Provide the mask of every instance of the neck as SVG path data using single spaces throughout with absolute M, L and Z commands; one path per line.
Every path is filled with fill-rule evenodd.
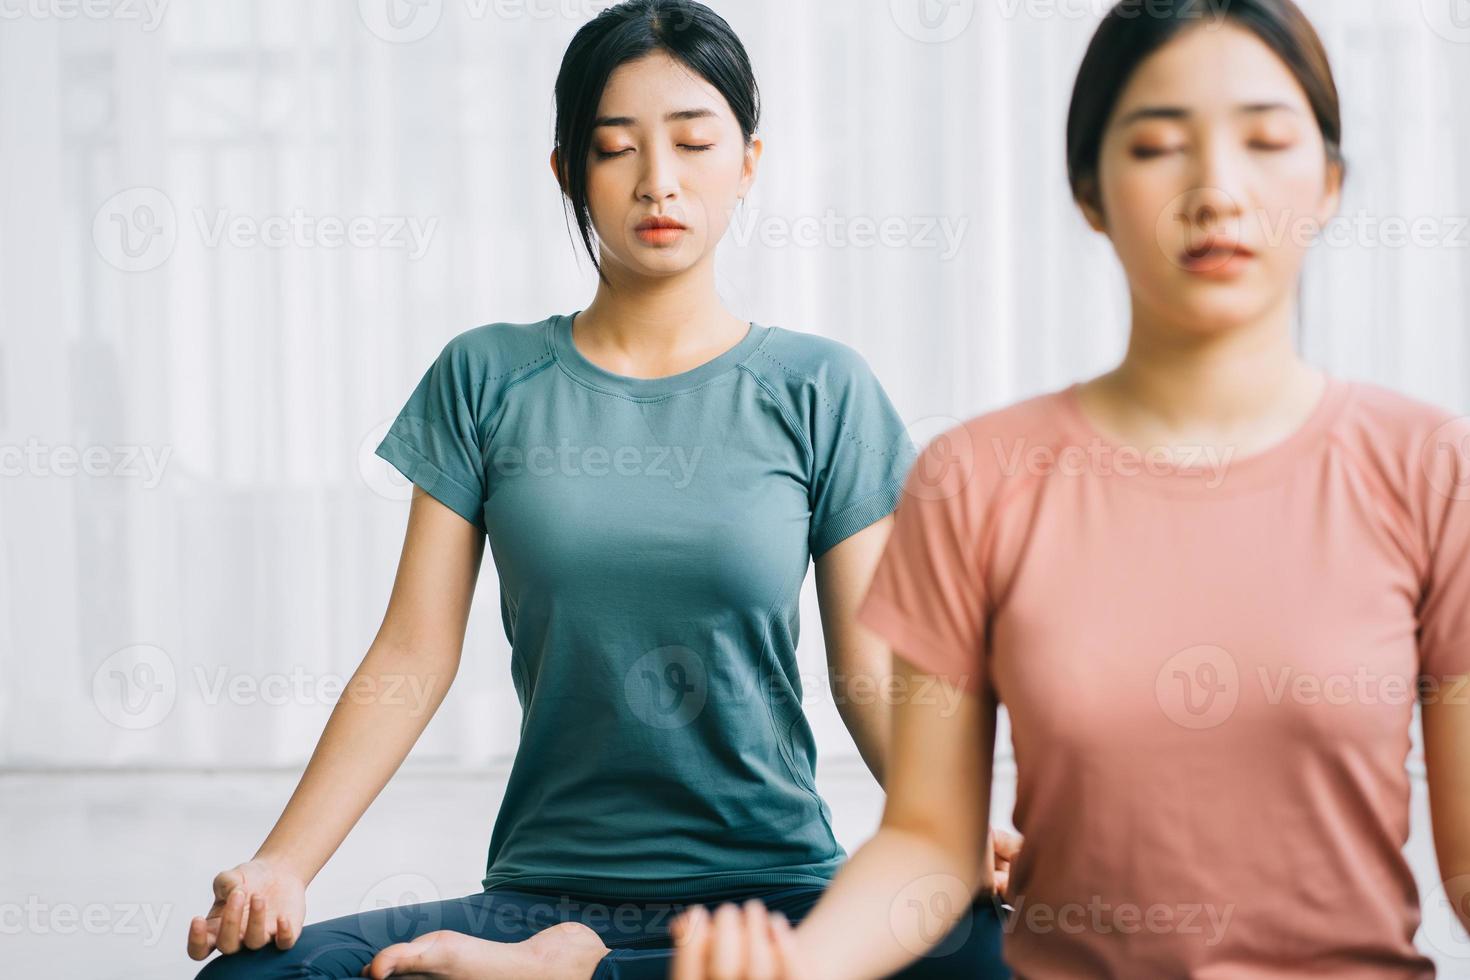
M 1167 427 L 1185 429 L 1200 423 L 1215 426 L 1247 424 L 1283 406 L 1310 402 L 1319 373 L 1300 360 L 1291 340 L 1291 312 L 1294 296 L 1288 294 L 1278 306 L 1251 324 L 1203 336 L 1148 309 L 1135 295 L 1133 323 L 1127 352 L 1120 366 L 1100 380 L 1132 414 L 1144 415 Z
M 683 273 L 667 277 L 646 277 L 604 260 L 605 281 L 601 281 L 591 304 L 576 318 L 576 331 L 589 347 L 638 359 L 659 360 L 728 343 L 730 337 L 744 333 L 745 325 L 725 309 L 716 292 L 712 256 Z

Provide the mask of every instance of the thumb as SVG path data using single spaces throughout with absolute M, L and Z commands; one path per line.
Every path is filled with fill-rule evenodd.
M 1014 861 L 1021 851 L 1024 839 L 1021 835 L 1011 831 L 997 828 L 993 830 L 994 848 L 997 857 L 1007 861 Z
M 806 974 L 802 972 L 794 931 L 783 913 L 777 911 L 771 916 L 770 925 L 775 941 L 779 971 L 778 975 L 786 980 L 806 980 Z
M 670 973 L 671 980 L 704 980 L 707 973 L 707 952 L 709 933 L 709 914 L 703 906 L 693 905 L 681 914 L 675 925 L 676 950 Z
M 213 888 L 216 899 L 224 901 L 235 888 L 244 885 L 244 875 L 237 867 L 219 873 L 214 877 Z

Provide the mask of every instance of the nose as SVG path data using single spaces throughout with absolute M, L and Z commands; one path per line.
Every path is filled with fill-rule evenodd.
M 635 192 L 639 199 L 654 204 L 677 198 L 678 194 L 678 183 L 675 158 L 667 147 L 650 148 L 641 158 L 643 166 Z
M 1181 221 L 1194 227 L 1206 229 L 1239 219 L 1244 213 L 1243 204 L 1244 192 L 1239 183 L 1237 161 L 1228 146 L 1218 143 L 1200 153 L 1192 187 L 1179 201 Z

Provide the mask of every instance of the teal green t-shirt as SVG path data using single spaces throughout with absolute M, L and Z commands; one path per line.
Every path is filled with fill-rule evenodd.
M 522 709 L 520 740 L 490 843 L 484 886 L 527 887 L 631 898 L 694 896 L 752 887 L 827 883 L 845 858 L 815 785 L 816 746 L 804 713 L 796 653 L 801 588 L 812 558 L 894 510 L 917 449 L 863 357 L 837 341 L 756 323 L 736 346 L 688 372 L 652 380 L 610 374 L 581 355 L 571 341 L 572 314 L 529 324 L 495 323 L 467 330 L 446 344 L 375 451 L 412 481 L 486 534 L 499 578 L 503 626 L 511 645 L 510 672 Z

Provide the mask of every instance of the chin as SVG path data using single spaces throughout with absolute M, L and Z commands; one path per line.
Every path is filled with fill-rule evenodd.
M 638 248 L 627 252 L 614 253 L 613 257 L 617 265 L 628 273 L 644 277 L 661 278 L 674 276 L 685 272 L 695 264 L 682 250 L 660 250 L 652 248 Z
M 1262 313 L 1259 303 L 1247 301 L 1245 297 L 1222 294 L 1214 296 L 1186 296 L 1170 306 L 1178 312 L 1179 320 L 1184 323 L 1191 334 L 1202 336 L 1208 336 L 1226 333 L 1255 322 Z
M 692 268 L 697 263 L 682 256 L 656 254 L 639 258 L 642 260 L 630 264 L 630 268 L 642 275 L 649 277 L 664 278 L 680 275 Z

